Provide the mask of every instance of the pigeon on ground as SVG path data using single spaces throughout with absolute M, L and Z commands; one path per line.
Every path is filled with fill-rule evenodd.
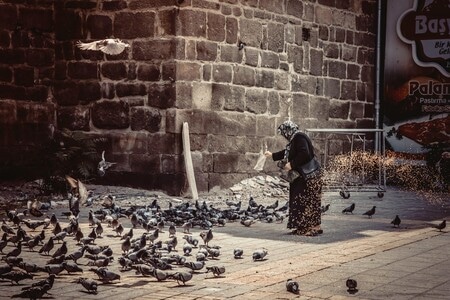
M 350 279 L 350 278 L 346 280 L 347 292 L 350 294 L 356 294 L 354 293 L 358 292 L 357 285 L 357 281 L 354 279 Z
M 134 264 L 136 265 L 132 265 L 131 268 L 136 270 L 136 274 L 140 274 L 145 277 L 149 276 L 153 276 L 153 272 L 155 268 L 147 265 L 145 264 Z
M 99 278 L 99 280 L 103 282 L 103 283 L 107 283 L 111 282 L 115 280 L 120 280 L 121 278 L 121 276 L 120 275 L 108 270 L 107 268 L 102 267 L 97 269 L 93 268 L 88 269 L 93 272 L 96 273 Z
M 259 260 L 263 260 L 268 253 L 267 249 L 261 248 L 263 249 L 259 249 L 255 251 L 254 250 L 252 257 L 254 261 Z
M 342 210 L 342 213 L 346 213 L 345 214 L 349 213 L 353 214 L 353 212 L 355 208 L 355 203 L 352 203 L 351 205 L 347 207 Z
M 122 241 L 121 247 L 123 254 L 128 254 L 129 250 L 130 252 L 131 245 L 130 238 L 128 235 L 123 243 Z
M 83 247 L 70 254 L 66 256 L 65 260 L 73 260 L 76 264 L 77 262 L 77 260 L 83 257 L 85 251 L 87 246 L 83 246 Z
M 185 221 L 187 222 L 183 223 L 182 227 L 183 229 L 183 233 L 189 234 L 190 232 L 191 227 L 192 229 L 192 222 L 188 221 Z
M 4 265 L 0 265 L 0 275 L 3 274 L 5 274 L 13 270 L 12 269 L 13 266 L 6 264 L 2 264 Z
M 322 214 L 326 213 L 329 209 L 330 208 L 330 204 L 325 204 L 327 205 L 321 206 L 321 212 Z
M 33 279 L 34 274 L 30 274 L 20 271 L 14 271 L 14 270 L 7 273 L 3 274 L 0 275 L 0 279 L 10 280 L 12 285 L 14 282 L 18 285 L 20 280 L 21 281 L 27 279 Z
M 52 288 L 55 280 L 56 276 L 55 274 L 51 274 L 46 278 L 44 279 L 34 283 L 32 283 L 31 287 L 43 287 L 44 285 L 48 285 L 50 289 Z M 24 290 L 31 288 L 29 287 L 26 287 L 24 288 L 21 289 Z
M 189 235 L 186 235 L 182 238 L 185 239 L 187 243 L 188 243 L 194 247 L 197 247 L 198 243 L 198 240 Z
M 223 266 L 212 266 L 208 267 L 207 265 L 206 269 L 206 273 L 211 272 L 214 276 L 215 277 L 222 275 L 224 272 L 225 274 L 225 267 Z
M 133 262 L 129 259 L 125 257 L 121 256 L 118 260 L 120 265 L 121 265 L 121 270 L 126 271 L 124 270 L 128 270 L 133 267 Z
M 164 271 L 157 268 L 153 268 L 152 276 L 158 280 L 159 281 L 163 281 L 167 279 L 169 275 L 168 273 Z
M 446 220 L 443 220 L 442 222 L 436 225 L 435 224 L 431 224 L 431 227 L 438 229 L 441 232 L 446 226 Z
M 372 208 L 364 213 L 363 214 L 363 215 L 367 215 L 369 218 L 373 218 L 371 217 L 375 214 L 376 206 L 373 206 Z
M 192 250 L 192 245 L 191 245 L 188 243 L 187 243 L 183 245 L 183 252 L 185 256 L 189 256 L 191 254 Z
M 20 298 L 37 299 L 41 299 L 51 288 L 48 284 L 44 284 L 46 285 L 40 286 L 31 287 L 25 290 L 22 290 L 20 293 L 12 295 L 11 298 Z
M 77 45 L 81 50 L 86 50 L 101 51 L 106 54 L 111 55 L 117 55 L 123 52 L 125 49 L 130 47 L 130 45 L 125 43 L 119 39 L 109 38 L 105 39 L 86 43 L 79 41 L 78 40 Z M 106 170 L 106 165 L 101 165 L 100 162 L 98 167 L 99 171 L 102 170 Z
M 28 273 L 35 273 L 41 271 L 42 268 L 41 268 L 34 263 L 29 263 L 21 261 L 17 266 L 21 269 Z
M 200 236 L 203 240 L 205 245 L 209 245 L 208 244 L 213 238 L 213 234 L 211 229 L 207 230 L 209 231 L 204 231 L 200 233 Z
M 202 269 L 205 265 L 205 262 L 203 261 L 198 261 L 194 262 L 186 262 L 184 263 L 184 267 L 186 267 L 192 270 L 193 271 L 198 271 Z
M 399 227 L 399 226 L 401 222 L 401 220 L 397 214 L 395 217 L 391 222 L 391 225 L 392 223 L 394 227 Z
M 20 255 L 22 251 L 22 245 L 20 241 L 17 246 L 18 247 L 13 248 L 10 252 L 8 252 L 4 258 L 12 257 L 16 257 Z
M 243 250 L 239 248 L 235 248 L 233 251 L 233 254 L 235 259 L 239 259 L 242 258 L 243 252 Z
M 287 279 L 286 283 L 286 287 L 287 291 L 292 293 L 297 294 L 299 293 L 299 286 L 298 282 L 297 282 L 292 279 Z
M 113 229 L 113 231 L 115 231 L 118 236 L 121 236 L 124 230 L 124 228 L 122 224 L 120 223 L 119 223 L 116 228 Z
M 82 273 L 83 271 L 83 269 L 79 267 L 76 263 L 66 262 L 62 265 L 64 265 L 64 269 L 68 272 L 68 274 L 80 272 Z
M 278 199 L 272 204 L 267 206 L 266 209 L 272 209 L 274 210 L 278 207 L 279 203 Z
M 8 242 L 7 240 L 8 236 L 9 235 L 5 232 L 3 235 L 1 240 L 0 241 L 0 252 L 3 253 L 3 250 L 6 246 Z
M 252 218 L 248 218 L 246 219 L 241 219 L 240 223 L 246 227 L 250 227 L 252 224 L 256 223 L 256 220 Z
M 49 255 L 49 253 L 53 248 L 54 246 L 53 237 L 49 237 L 49 239 L 41 248 L 38 252 L 41 253 L 48 255 Z
M 63 255 L 67 254 L 68 249 L 67 247 L 67 243 L 68 242 L 64 241 L 60 248 L 59 248 L 54 252 L 52 256 L 53 258 Z
M 182 282 L 184 286 L 186 282 L 192 279 L 193 275 L 191 272 L 185 272 L 179 271 L 181 272 L 176 272 L 172 274 L 168 275 L 168 278 L 171 278 L 177 281 L 177 282 L 179 286 L 181 281 Z
M 48 273 L 49 275 L 52 274 L 57 275 L 63 271 L 65 270 L 66 261 L 62 263 L 58 264 L 48 264 L 43 267 L 44 271 Z
M 97 290 L 98 284 L 96 281 L 86 278 L 81 277 L 75 282 L 81 284 L 88 292 L 93 294 L 97 294 Z

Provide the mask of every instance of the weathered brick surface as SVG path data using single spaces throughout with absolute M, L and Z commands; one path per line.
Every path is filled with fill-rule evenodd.
M 355 4 L 351 1 L 318 0 L 314 1 L 288 0 L 277 1 L 263 0 L 167 0 L 115 0 L 96 3 L 92 1 L 70 1 L 63 2 L 4 1 L 0 6 L 0 98 L 38 103 L 55 103 L 57 126 L 104 134 L 111 140 L 118 173 L 108 179 L 114 181 L 132 182 L 147 187 L 160 187 L 175 193 L 186 189 L 180 133 L 183 122 L 189 122 L 196 173 L 200 189 L 208 189 L 218 184 L 226 186 L 253 173 L 251 166 L 261 145 L 261 137 L 277 145 L 274 127 L 289 116 L 304 127 L 343 127 L 370 126 L 374 113 L 374 83 L 376 0 L 368 0 Z M 113 36 L 123 40 L 131 46 L 119 55 L 107 55 L 99 51 L 84 51 L 75 46 L 76 40 L 91 41 Z M 25 113 L 33 107 L 22 106 L 19 111 L 30 122 L 34 115 L 37 121 L 43 114 Z M 222 161 L 231 163 L 225 166 L 226 173 L 219 173 Z M 18 122 L 15 115 L 7 122 Z M 233 153 L 228 161 L 226 153 Z M 143 181 L 139 174 L 145 174 Z

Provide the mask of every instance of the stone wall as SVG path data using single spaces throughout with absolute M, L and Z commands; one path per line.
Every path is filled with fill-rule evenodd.
M 284 141 L 276 135 L 276 126 L 289 117 L 305 128 L 373 128 L 374 113 L 376 0 L 205 0 L 39 1 L 35 6 L 27 1 L 0 1 L 0 69 L 0 110 L 2 131 L 0 146 L 3 152 L 12 146 L 24 149 L 25 143 L 36 143 L 36 127 L 42 132 L 49 123 L 89 134 L 109 137 L 107 159 L 119 164 L 101 180 L 106 183 L 124 184 L 164 190 L 172 194 L 180 194 L 187 190 L 181 142 L 182 122 L 189 122 L 192 154 L 199 191 L 207 191 L 216 186 L 226 187 L 256 173 L 252 168 L 263 145 L 272 150 L 284 148 Z M 77 40 L 90 41 L 111 36 L 125 40 L 131 47 L 120 55 L 110 56 L 99 52 L 81 51 L 74 45 Z M 345 151 L 345 140 L 336 140 L 332 151 Z M 275 171 L 274 166 L 268 163 L 266 172 Z M 38 43 L 33 36 L 39 36 L 43 41 Z

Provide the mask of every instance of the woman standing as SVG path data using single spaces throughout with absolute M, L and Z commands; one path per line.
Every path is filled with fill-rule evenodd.
M 301 235 L 314 236 L 323 233 L 321 226 L 321 202 L 322 180 L 320 176 L 317 178 L 306 180 L 301 175 L 289 184 L 289 215 L 287 228 L 293 229 L 292 233 Z M 285 137 L 288 141 L 286 149 L 273 153 L 269 151 L 265 152 L 266 157 L 271 157 L 275 161 L 285 161 L 284 169 L 288 171 L 292 169 L 298 171 L 300 170 L 301 166 L 311 160 L 314 156 L 314 150 L 308 136 L 300 131 L 298 125 L 290 121 L 286 121 L 278 127 L 278 133 Z

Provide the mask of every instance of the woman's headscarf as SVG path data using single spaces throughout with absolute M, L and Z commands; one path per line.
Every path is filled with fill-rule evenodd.
M 300 131 L 299 128 L 299 126 L 293 122 L 289 120 L 284 122 L 280 125 L 279 126 L 277 130 L 278 134 L 280 134 L 285 137 L 288 141 L 292 141 L 291 140 L 296 133 Z

